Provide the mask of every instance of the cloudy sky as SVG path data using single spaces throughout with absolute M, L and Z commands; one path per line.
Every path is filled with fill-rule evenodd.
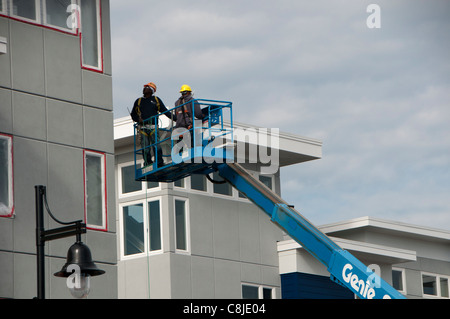
M 282 196 L 313 222 L 320 225 L 364 216 L 368 216 L 450 230 L 450 2 L 442 0 L 332 0 L 226 0 L 159 1 L 137 0 L 111 0 L 113 66 L 114 118 L 127 116 L 127 110 L 141 93 L 143 83 L 154 82 L 158 85 L 157 95 L 169 106 L 174 105 L 181 84 L 190 84 L 197 98 L 233 101 L 234 121 L 283 131 L 321 140 L 323 144 L 323 159 L 282 168 Z M 368 28 L 367 21 L 372 12 L 366 12 L 372 2 L 380 7 L 380 28 Z

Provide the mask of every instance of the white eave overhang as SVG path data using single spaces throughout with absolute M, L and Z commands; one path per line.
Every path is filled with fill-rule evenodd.
M 279 159 L 281 167 L 304 162 L 321 158 L 322 156 L 322 142 L 318 140 L 271 129 L 267 129 L 267 136 L 264 140 L 278 139 Z M 133 131 L 133 123 L 130 117 L 122 117 L 114 120 L 114 138 L 116 151 L 120 153 L 120 149 L 123 148 L 132 147 L 134 142 Z M 246 130 L 253 129 L 259 130 L 260 128 L 245 124 L 233 122 L 233 128 L 236 129 Z M 235 136 L 235 143 L 243 142 L 248 144 L 248 141 L 242 140 L 240 136 Z M 244 155 L 249 159 L 248 151 L 249 147 L 246 145 L 247 154 Z
M 371 217 L 366 216 L 332 224 L 322 225 L 320 228 L 321 231 L 332 236 L 341 236 L 340 234 L 350 231 L 361 231 L 366 230 L 371 231 L 375 231 L 380 234 L 393 234 L 407 238 L 422 240 L 426 240 L 432 242 L 440 242 L 446 244 L 450 244 L 450 231 L 446 230 L 408 224 L 400 222 Z
M 328 237 L 343 249 L 348 251 L 360 260 L 367 262 L 375 263 L 396 264 L 405 262 L 416 261 L 417 259 L 416 252 L 414 251 L 396 248 L 383 245 L 379 245 L 363 242 L 356 241 L 333 237 Z M 295 241 L 290 239 L 278 243 L 278 252 L 295 251 L 299 249 L 303 249 L 303 247 Z

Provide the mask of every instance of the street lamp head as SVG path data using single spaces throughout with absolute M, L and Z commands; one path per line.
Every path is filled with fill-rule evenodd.
M 92 260 L 92 256 L 90 250 L 87 245 L 81 242 L 77 242 L 70 247 L 67 256 L 66 264 L 62 267 L 61 271 L 54 274 L 54 276 L 59 277 L 69 277 L 72 273 L 72 271 L 68 271 L 68 267 L 71 265 L 76 265 L 79 267 L 81 274 L 92 276 L 96 276 L 101 275 L 105 273 L 105 271 L 98 268 Z
M 94 262 L 92 261 L 92 257 L 89 247 L 80 241 L 78 241 L 69 248 L 66 263 L 59 272 L 53 274 L 58 277 L 67 277 L 67 285 L 71 294 L 76 298 L 87 298 L 90 291 L 90 276 L 97 276 L 105 273 L 105 271 L 98 269 Z

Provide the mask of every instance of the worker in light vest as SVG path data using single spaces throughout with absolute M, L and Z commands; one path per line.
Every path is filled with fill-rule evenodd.
M 185 127 L 183 128 L 191 129 L 193 125 L 193 117 L 192 104 L 194 104 L 194 114 L 197 119 L 203 120 L 205 116 L 202 112 L 201 108 L 198 102 L 188 103 L 194 100 L 191 87 L 188 85 L 182 85 L 180 91 L 181 95 L 179 99 L 175 103 L 175 107 L 179 107 L 175 109 L 176 115 L 176 128 Z
M 184 128 L 189 130 L 190 139 L 185 140 L 183 141 L 188 149 L 189 148 L 195 145 L 193 144 L 201 145 L 201 131 L 200 127 L 196 127 L 195 133 L 192 129 L 194 121 L 194 117 L 202 121 L 205 117 L 203 113 L 199 103 L 195 100 L 193 96 L 191 87 L 189 85 L 183 84 L 180 89 L 181 96 L 175 103 L 176 128 Z M 183 140 L 183 137 L 180 136 L 180 139 Z M 194 138 L 194 133 L 195 135 L 195 141 Z
M 156 130 L 158 123 L 153 117 L 159 113 L 163 113 L 170 119 L 175 121 L 176 118 L 169 112 L 160 98 L 155 95 L 157 87 L 154 83 L 151 82 L 144 85 L 143 92 L 143 97 L 138 98 L 135 102 L 130 115 L 135 123 L 136 121 L 138 131 L 136 136 L 140 143 L 143 150 L 144 167 L 153 163 L 153 158 L 155 155 L 155 147 L 157 150 L 158 166 L 160 167 L 164 165 L 163 161 L 162 152 L 159 144 L 154 147 L 149 147 L 159 141 L 158 136 L 160 132 Z

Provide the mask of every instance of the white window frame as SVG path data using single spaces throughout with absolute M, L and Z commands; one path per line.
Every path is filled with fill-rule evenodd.
M 89 70 L 97 71 L 99 72 L 103 72 L 103 61 L 102 30 L 102 26 L 101 7 L 100 0 L 88 0 L 91 1 L 95 1 L 97 10 L 97 40 L 98 58 L 97 60 L 98 66 L 94 66 L 90 65 L 84 63 L 83 54 L 83 32 L 82 28 L 83 24 L 83 13 L 80 5 L 81 17 L 81 21 L 80 25 L 81 35 L 81 62 L 82 68 Z M 89 1 L 87 0 L 79 0 L 82 1 Z
M 2 5 L 2 7 L 0 11 L 0 14 L 6 15 L 7 12 L 6 7 L 6 0 L 0 0 L 0 2 Z
M 186 190 L 188 188 L 187 185 L 188 183 L 190 187 L 190 178 L 183 178 L 177 181 L 182 181 L 182 186 L 177 186 L 175 181 L 174 183 L 173 181 L 173 185 L 174 189 L 179 189 Z
M 403 290 L 396 290 L 402 294 L 406 295 L 407 289 L 406 284 L 405 269 L 400 268 L 392 267 L 392 271 L 396 271 L 401 272 L 401 278 Z
M 65 28 L 58 26 L 52 24 L 47 21 L 47 2 L 46 0 L 42 0 L 42 4 L 43 18 L 42 24 L 47 27 L 65 32 L 74 33 L 72 34 L 77 34 L 79 26 L 73 26 L 72 29 L 68 28 L 69 27 Z M 78 0 L 71 0 L 71 5 L 75 5 L 78 6 L 78 9 L 73 13 L 71 14 L 76 14 L 78 15 L 78 19 L 80 19 L 79 7 L 78 2 Z
M 449 287 L 448 289 L 450 290 L 450 276 L 440 275 L 435 273 L 421 272 L 421 278 L 420 276 L 421 282 L 422 295 L 424 298 L 435 299 L 449 299 L 450 297 L 446 297 L 442 297 L 441 294 L 441 286 L 440 279 L 442 278 L 447 279 L 448 283 L 449 283 Z M 437 295 L 433 295 L 427 294 L 423 291 L 423 276 L 431 276 L 436 278 L 436 285 Z M 449 295 L 450 296 L 450 291 L 449 292 L 448 291 Z
M 9 212 L 6 214 L 0 214 L 0 217 L 9 218 L 13 216 L 15 211 L 14 206 L 14 191 L 13 186 L 14 188 L 13 175 L 13 137 L 10 135 L 0 133 L 0 139 L 3 139 L 8 141 L 8 148 L 9 150 L 8 155 L 8 184 L 9 193 L 8 191 L 9 203 L 9 207 L 8 205 Z
M 174 232 L 173 230 L 174 238 L 175 252 L 181 254 L 186 254 L 190 255 L 191 251 L 191 247 L 190 224 L 190 219 L 189 200 L 188 198 L 175 196 L 173 198 L 173 222 Z M 181 201 L 185 202 L 185 220 L 186 250 L 181 249 L 177 248 L 177 244 L 176 217 L 176 201 Z
M 119 208 L 120 238 L 120 252 L 121 260 L 126 260 L 144 257 L 147 256 L 162 254 L 164 250 L 163 232 L 164 230 L 163 225 L 162 202 L 162 196 L 156 196 L 146 200 L 145 199 L 126 202 L 119 204 Z M 125 255 L 125 242 L 124 244 L 125 237 L 124 228 L 123 211 L 124 207 L 135 205 L 139 205 L 137 204 L 142 204 L 143 209 L 144 237 L 144 250 L 143 252 L 131 255 Z M 159 201 L 160 223 L 161 249 L 157 250 L 150 251 L 149 220 L 149 212 L 148 208 L 149 202 Z
M 41 22 L 41 0 L 33 0 L 35 1 L 36 13 L 35 11 L 36 17 L 36 19 L 35 20 L 20 16 L 16 15 L 14 15 L 13 10 L 13 0 L 9 0 L 8 3 L 10 15 L 11 17 L 16 19 L 19 20 L 29 22 L 35 24 L 40 24 Z
M 276 299 L 276 291 L 275 287 L 268 286 L 251 283 L 242 282 L 241 285 L 241 299 L 243 299 L 242 290 L 243 290 L 243 286 L 255 287 L 258 288 L 258 299 L 263 299 L 263 290 L 264 288 L 269 289 L 271 289 L 271 299 Z
M 118 185 L 117 190 L 118 188 L 118 194 L 119 198 L 128 198 L 139 195 L 145 195 L 147 191 L 150 192 L 154 192 L 160 190 L 161 190 L 161 183 L 158 183 L 158 187 L 148 188 L 148 183 L 146 182 L 141 182 L 141 189 L 133 192 L 123 193 L 122 186 L 123 177 L 122 174 L 122 168 L 127 167 L 133 166 L 133 168 L 135 164 L 133 160 L 128 162 L 122 163 L 117 165 L 117 177 L 118 175 L 117 181 Z M 140 160 L 136 162 L 142 166 L 144 160 Z
M 212 185 L 212 183 L 208 181 L 208 180 L 205 175 L 205 183 L 206 189 L 204 190 L 193 189 L 191 179 L 193 175 L 190 176 L 190 177 L 185 180 L 189 180 L 189 188 L 192 192 L 196 192 L 200 194 L 208 194 L 209 192 L 210 186 L 208 185 Z
M 87 228 L 92 230 L 96 230 L 107 231 L 107 208 L 106 169 L 106 157 L 105 153 L 99 152 L 94 151 L 84 150 L 84 184 L 85 204 L 85 220 L 87 224 Z M 102 201 L 102 210 L 101 215 L 102 221 L 102 225 L 95 225 L 89 224 L 87 210 L 88 199 L 87 180 L 87 172 L 86 157 L 89 156 L 87 155 L 101 158 L 100 164 L 101 162 L 101 179 Z

